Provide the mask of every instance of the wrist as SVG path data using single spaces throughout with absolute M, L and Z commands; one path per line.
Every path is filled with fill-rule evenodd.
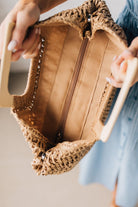
M 24 5 L 32 3 L 33 4 L 34 4 L 39 8 L 40 12 L 40 14 L 41 14 L 49 10 L 62 3 L 66 1 L 67 0 L 50 0 L 52 1 L 48 0 L 21 0 L 18 2 Z
M 40 13 L 39 2 L 38 0 L 19 0 L 17 4 L 16 5 L 16 9 L 19 10 L 17 9 L 22 9 L 27 6 L 29 6 L 33 8 L 36 8 L 37 11 L 38 9 Z
M 17 4 L 19 3 L 19 5 L 26 6 L 26 5 L 30 5 L 30 4 L 34 5 L 39 9 L 40 13 L 40 14 L 47 10 L 47 8 L 48 0 L 20 0 Z

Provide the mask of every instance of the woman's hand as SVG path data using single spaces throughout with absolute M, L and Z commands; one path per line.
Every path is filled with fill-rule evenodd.
M 12 61 L 16 61 L 20 58 L 21 54 L 24 58 L 31 58 L 35 57 L 38 53 L 40 46 L 40 33 L 41 31 L 37 28 L 31 28 L 30 32 L 27 32 L 29 27 L 33 25 L 39 20 L 40 14 L 40 10 L 37 4 L 32 1 L 33 2 L 26 3 L 22 0 L 20 0 L 11 11 L 0 25 L 0 59 L 2 55 L 3 43 L 4 40 L 6 27 L 9 22 L 14 22 L 15 24 L 15 28 L 14 28 L 11 41 L 8 46 L 8 50 L 12 51 Z
M 112 76 L 109 78 L 107 78 L 107 81 L 113 86 L 117 88 L 121 88 L 123 83 L 125 79 L 127 68 L 127 60 L 129 59 L 133 59 L 134 57 L 138 57 L 138 37 L 136 37 L 132 42 L 128 49 L 123 52 L 120 56 L 115 56 L 112 63 L 111 68 Z M 133 83 L 132 84 L 132 85 L 136 83 L 138 80 L 138 72 L 137 70 L 137 74 Z

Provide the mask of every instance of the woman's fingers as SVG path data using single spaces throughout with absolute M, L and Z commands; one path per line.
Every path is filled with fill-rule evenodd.
M 114 61 L 118 66 L 124 61 L 124 57 L 121 55 L 120 56 L 119 55 L 115 61 Z
M 112 86 L 119 88 L 117 87 L 122 87 L 123 82 L 124 82 L 127 70 L 127 60 L 130 60 L 134 58 L 134 57 L 138 57 L 138 37 L 136 37 L 132 42 L 130 46 L 125 50 L 122 52 L 120 56 L 115 56 L 113 59 L 113 63 L 112 61 L 111 67 L 112 77 L 106 79 Z M 132 85 L 137 82 L 138 82 L 138 72 L 136 76 L 136 77 L 132 84 Z
M 123 75 L 124 76 L 126 74 L 127 68 L 128 65 L 126 61 L 124 60 L 120 65 L 120 71 Z
M 124 61 L 119 64 L 115 63 L 117 62 L 115 60 L 111 65 L 111 71 L 113 76 L 117 82 L 121 82 L 125 80 L 124 79 L 126 74 L 127 67 L 127 63 Z
M 24 59 L 32 58 L 36 56 L 37 55 L 40 48 L 40 34 L 41 32 L 39 28 L 36 28 L 35 31 L 35 38 L 33 38 L 33 41 L 30 37 L 24 41 L 23 46 L 24 51 L 25 49 L 23 56 Z
M 40 29 L 38 28 L 34 28 L 27 36 L 27 37 L 24 41 L 21 48 L 19 50 L 15 50 L 12 54 L 12 61 L 17 61 L 22 55 L 23 57 L 23 58 L 27 59 L 35 57 L 38 53 L 39 49 L 38 49 L 40 42 Z
M 116 55 L 113 59 L 113 64 L 112 62 L 111 67 L 112 77 L 108 78 L 105 79 L 113 86 L 117 88 L 121 88 L 123 83 L 125 79 L 127 67 L 127 63 L 124 58 L 124 57 L 120 55 L 119 57 L 117 56 Z
M 25 51 L 21 50 L 19 50 L 13 53 L 12 54 L 12 61 L 14 62 L 18 60 L 19 60 L 19 59 L 23 53 Z
M 132 59 L 134 56 L 132 51 L 128 48 L 129 49 L 124 50 L 122 54 L 120 55 L 124 60 L 128 59 Z
M 39 35 L 40 37 L 39 28 L 34 28 L 27 36 L 25 40 L 23 41 L 22 48 L 23 49 L 26 51 L 32 50 L 30 49 L 35 45 L 36 41 L 39 41 Z
M 112 76 L 109 78 L 108 76 L 106 79 L 111 85 L 117 88 L 121 88 L 125 79 L 127 70 L 128 63 L 127 65 L 127 59 L 131 59 L 131 57 L 133 57 L 131 53 L 131 52 L 124 51 L 119 57 L 117 57 L 113 58 L 113 63 L 112 61 L 111 68 Z M 134 83 L 133 81 L 132 85 L 136 82 L 134 79 Z
M 35 34 L 36 31 L 32 32 L 29 37 L 28 34 L 28 28 L 32 27 L 39 19 L 40 15 L 40 9 L 39 7 L 34 1 L 30 2 L 18 1 L 18 2 L 15 6 L 9 13 L 0 26 L 0 58 L 1 60 L 3 49 L 3 45 L 6 29 L 7 25 L 11 22 L 15 22 L 15 26 L 13 30 L 11 40 L 8 46 L 8 51 L 9 49 L 12 53 L 12 61 L 15 61 L 19 59 L 25 50 L 26 51 L 30 51 L 30 48 L 32 48 L 31 51 L 35 51 L 35 55 L 38 47 L 35 43 L 36 40 L 38 40 L 38 34 Z M 35 49 L 34 44 L 36 47 Z
M 106 78 L 107 83 L 108 82 L 113 86 L 117 88 L 121 88 L 123 84 L 123 82 L 118 82 L 113 78 L 115 77 L 109 77 L 111 78 L 107 77 Z
M 41 33 L 39 28 L 36 28 L 35 30 L 35 34 L 33 31 L 33 38 L 32 35 L 27 38 L 24 42 L 22 47 L 24 50 L 25 51 L 24 54 L 32 54 L 38 46 L 40 42 L 40 33 Z
M 127 62 L 126 60 L 131 58 L 132 56 L 131 52 L 130 52 L 126 50 L 119 56 L 115 56 L 113 59 L 113 61 L 111 65 L 111 71 L 113 76 L 116 81 L 117 82 L 119 83 L 124 81 L 126 75 L 127 67 Z
M 23 54 L 23 58 L 25 59 L 29 59 L 33 58 L 37 56 L 40 48 L 40 42 L 38 46 L 37 47 L 37 49 L 36 47 L 32 53 L 27 53 Z
M 37 5 L 32 2 L 25 5 L 20 4 L 20 2 L 18 2 L 14 9 L 11 13 L 10 15 L 12 19 L 12 16 L 16 16 L 13 18 L 15 18 L 14 22 L 16 23 L 13 32 L 11 41 L 16 41 L 17 43 L 17 44 L 14 49 L 18 50 L 21 49 L 22 44 L 26 36 L 27 30 L 27 29 L 37 21 L 38 21 L 40 15 L 40 11 Z

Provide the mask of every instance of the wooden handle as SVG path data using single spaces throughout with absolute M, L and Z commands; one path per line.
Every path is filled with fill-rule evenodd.
M 9 76 L 11 61 L 11 51 L 8 51 L 8 48 L 7 48 L 11 38 L 12 32 L 13 29 L 15 24 L 13 23 L 11 23 L 7 26 L 6 33 L 4 41 L 4 45 L 2 55 L 0 71 L 0 107 L 11 107 L 13 103 L 13 96 L 9 94 L 8 87 Z
M 103 128 L 100 138 L 103 142 L 106 142 L 108 139 L 111 133 L 115 123 L 117 119 L 122 108 L 128 93 L 132 83 L 136 76 L 136 74 L 138 70 L 138 58 L 133 58 L 133 60 L 128 60 L 128 66 L 125 80 L 122 87 L 117 99 L 115 105 L 107 123 L 106 124 Z

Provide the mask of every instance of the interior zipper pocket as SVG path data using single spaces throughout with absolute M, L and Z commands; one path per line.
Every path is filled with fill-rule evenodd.
M 63 140 L 64 134 L 64 130 L 68 114 L 71 103 L 75 89 L 80 72 L 84 56 L 87 46 L 89 40 L 87 39 L 89 38 L 84 38 L 86 39 L 83 39 L 80 49 L 79 53 L 75 67 L 74 72 L 70 86 L 65 102 L 62 113 L 60 123 L 59 121 L 59 125 L 56 135 L 56 142 L 61 142 Z

